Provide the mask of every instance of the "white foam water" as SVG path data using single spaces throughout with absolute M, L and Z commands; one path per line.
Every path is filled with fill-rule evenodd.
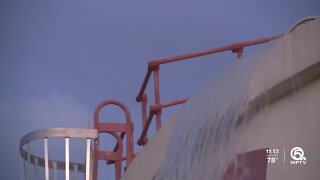
M 245 56 L 238 61 L 235 61 L 233 65 L 217 79 L 201 90 L 201 92 L 189 99 L 183 110 L 179 112 L 173 134 L 167 150 L 166 157 L 158 172 L 153 179 L 158 180 L 167 179 L 178 180 L 182 179 L 187 180 L 203 179 L 218 180 L 222 179 L 228 167 L 236 158 L 238 152 L 236 152 L 237 136 L 246 125 L 246 121 L 250 119 L 249 115 L 243 117 L 243 123 L 238 124 L 238 120 L 241 112 L 246 111 L 249 102 L 275 85 L 318 61 L 320 57 L 320 53 L 317 49 L 320 45 L 320 27 L 319 18 L 313 22 L 305 22 L 303 26 L 296 27 L 294 30 L 278 40 L 265 44 L 260 52 L 249 56 Z M 243 166 L 245 171 L 245 164 L 238 164 L 235 162 L 236 167 Z M 298 87 L 293 80 L 293 87 Z M 236 180 L 245 178 L 237 176 Z M 241 176 L 246 176 L 246 170 Z M 268 106 L 268 102 L 265 102 L 265 106 Z
M 247 103 L 248 99 L 247 89 L 249 85 L 250 79 L 257 62 L 250 58 L 243 59 L 236 62 L 224 73 L 218 78 L 205 87 L 195 96 L 190 99 L 184 108 L 179 114 L 174 130 L 172 141 L 170 143 L 166 158 L 155 179 L 221 179 L 224 173 L 236 155 L 234 144 L 234 138 L 238 128 L 236 124 L 243 105 Z
M 248 102 L 248 90 L 250 79 L 257 62 L 250 58 L 243 58 L 243 60 L 235 62 L 231 67 L 216 80 L 206 87 L 199 93 L 195 96 L 189 99 L 183 110 L 179 112 L 174 134 L 168 148 L 166 158 L 158 173 L 154 179 L 184 179 L 188 180 L 201 179 L 221 179 L 224 173 L 232 160 L 235 159 L 236 154 L 234 144 L 237 131 L 241 128 L 236 125 L 242 106 Z

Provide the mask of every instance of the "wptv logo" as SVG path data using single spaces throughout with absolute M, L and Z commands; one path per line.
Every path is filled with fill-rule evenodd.
M 304 150 L 302 148 L 298 147 L 295 147 L 291 149 L 290 154 L 290 155 L 292 159 L 290 162 L 292 164 L 306 164 L 306 158 L 304 154 Z
M 286 153 L 286 149 L 284 147 L 282 150 L 278 148 L 268 148 L 267 150 L 266 148 L 267 156 L 266 154 L 267 159 L 267 163 L 274 164 L 275 164 L 280 161 L 280 162 L 287 163 L 286 161 L 286 157 L 288 157 Z M 295 146 L 297 147 L 292 148 L 290 152 L 291 159 L 289 161 L 291 165 L 305 165 L 307 162 L 304 151 L 301 147 Z M 283 158 L 283 162 L 282 160 Z

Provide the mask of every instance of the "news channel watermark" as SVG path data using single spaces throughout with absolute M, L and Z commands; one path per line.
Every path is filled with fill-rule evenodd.
M 266 154 L 267 162 L 270 164 L 275 164 L 280 162 L 283 163 L 288 163 L 292 165 L 304 165 L 307 163 L 307 159 L 305 155 L 305 150 L 304 152 L 303 148 L 297 146 L 295 147 L 294 147 L 287 152 L 285 148 L 281 149 L 277 148 L 270 148 L 266 149 Z M 288 152 L 289 154 L 289 155 L 287 154 Z

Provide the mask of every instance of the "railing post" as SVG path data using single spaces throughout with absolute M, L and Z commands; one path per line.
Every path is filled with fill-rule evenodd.
M 57 162 L 53 162 L 52 165 L 53 163 L 53 170 L 54 176 L 54 180 L 58 180 L 57 171 L 57 164 L 58 166 Z
M 77 164 L 73 164 L 74 175 L 74 179 L 77 180 L 78 180 L 78 165 Z
M 39 171 L 38 158 L 35 158 L 35 179 L 38 180 L 39 180 Z
M 160 71 L 159 65 L 158 65 L 154 67 L 154 87 L 155 93 L 154 91 L 155 95 L 155 104 L 160 104 L 160 91 L 159 74 L 159 69 Z M 161 109 L 156 112 L 156 127 L 158 131 L 161 127 Z
M 27 152 L 28 166 L 27 170 L 28 168 L 28 179 L 31 179 L 31 163 L 32 165 L 31 161 L 30 148 L 30 144 L 28 141 L 27 145 L 27 149 L 28 153 Z
M 44 148 L 45 164 L 45 179 L 48 180 L 49 180 L 49 170 L 48 155 L 48 139 L 46 136 L 44 139 Z
M 70 159 L 69 156 L 69 137 L 66 137 L 65 140 L 65 179 L 68 180 L 70 179 L 69 159 Z
M 21 149 L 19 153 L 20 153 L 20 157 L 19 160 L 20 158 L 19 164 L 20 162 L 20 180 L 24 180 L 25 178 L 24 163 L 24 158 L 23 160 L 21 153 Z
M 146 123 L 147 119 L 147 94 L 143 94 L 142 99 L 142 103 L 141 101 L 142 105 L 142 129 L 143 129 Z M 147 133 L 146 133 L 143 144 L 146 144 L 148 140 L 148 136 Z
M 90 157 L 91 149 L 90 151 L 91 139 L 89 138 L 87 138 L 86 143 L 86 167 L 85 176 L 86 178 L 84 179 L 89 180 L 90 178 L 90 165 L 91 167 L 90 163 L 91 155 Z
M 98 174 L 98 157 L 99 143 L 99 139 L 97 139 L 94 143 L 93 159 L 94 160 L 93 165 L 93 180 L 97 180 Z M 95 128 L 97 128 L 96 126 L 95 124 Z

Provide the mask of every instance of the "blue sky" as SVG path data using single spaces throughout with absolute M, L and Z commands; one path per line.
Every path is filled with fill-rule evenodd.
M 18 179 L 18 143 L 21 136 L 30 131 L 37 129 L 55 127 L 71 127 L 86 128 L 92 120 L 93 112 L 96 105 L 104 99 L 118 99 L 128 106 L 135 124 L 135 143 L 141 131 L 141 123 L 140 104 L 136 103 L 135 99 L 147 69 L 147 61 L 216 47 L 236 42 L 264 37 L 284 33 L 294 22 L 303 17 L 320 14 L 320 1 L 314 0 L 271 0 L 267 1 L 247 0 L 238 1 L 232 0 L 204 0 L 198 1 L 182 0 L 172 1 L 168 0 L 158 1 L 143 0 L 133 1 L 64 1 L 60 0 L 56 1 L 28 0 L 30 1 L 1 0 L 0 5 L 0 95 L 0 139 L 2 143 L 0 157 L 0 175 L 2 179 Z M 216 77 L 236 59 L 230 52 L 220 54 L 178 63 L 161 66 L 160 75 L 161 96 L 162 102 L 190 96 L 207 81 Z M 110 119 L 115 119 L 120 121 L 123 116 L 119 110 L 111 108 L 104 115 Z M 163 113 L 164 119 L 168 119 L 177 107 Z M 153 84 L 149 87 L 150 101 L 152 95 L 150 91 Z M 135 149 L 140 150 L 136 145 Z

